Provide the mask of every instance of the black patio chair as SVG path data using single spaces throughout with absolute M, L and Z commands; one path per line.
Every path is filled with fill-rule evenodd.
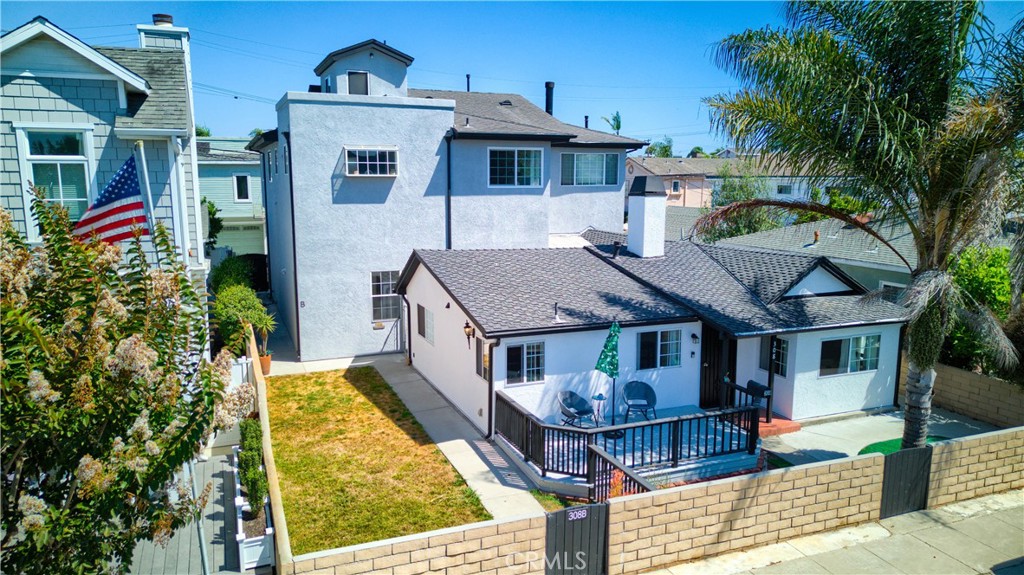
M 639 412 L 645 419 L 649 420 L 648 411 L 652 412 L 656 420 L 657 416 L 655 408 L 657 401 L 656 393 L 651 386 L 644 382 L 635 380 L 627 383 L 623 389 L 623 396 L 627 409 L 625 420 L 628 421 L 629 414 L 634 411 Z
M 594 411 L 589 402 L 573 391 L 562 391 L 558 393 L 558 402 L 563 418 L 562 424 L 583 428 L 583 419 L 589 417 L 596 427 Z

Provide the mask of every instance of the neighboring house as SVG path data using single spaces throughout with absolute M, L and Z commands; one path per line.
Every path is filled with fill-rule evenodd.
M 773 390 L 772 412 L 796 420 L 894 405 L 898 388 L 899 355 L 903 309 L 887 301 L 862 299 L 867 290 L 827 258 L 742 247 L 664 240 L 665 197 L 657 186 L 653 192 L 635 188 L 630 195 L 632 224 L 627 235 L 589 230 L 582 235 L 593 245 L 575 249 L 414 251 L 398 280 L 398 291 L 413 311 L 410 322 L 409 361 L 479 429 L 490 435 L 499 418 L 507 426 L 509 413 L 497 414 L 495 404 L 516 405 L 549 425 L 560 421 L 557 393 L 569 389 L 588 399 L 598 393 L 611 394 L 608 377 L 593 369 L 612 321 L 621 323 L 619 393 L 624 382 L 635 379 L 650 384 L 657 394 L 658 410 L 695 413 L 720 406 L 723 380 L 745 386 L 751 379 Z M 623 399 L 616 397 L 617 419 L 622 422 Z
M 197 142 L 200 192 L 203 198 L 213 203 L 218 209 L 218 215 L 223 221 L 223 228 L 216 240 L 217 248 L 229 248 L 235 255 L 252 254 L 266 254 L 265 214 L 263 200 L 260 154 L 245 149 L 249 138 L 198 137 Z
M 196 275 L 205 275 L 206 261 L 202 248 L 203 233 L 198 189 L 188 28 L 175 27 L 169 15 L 154 15 L 154 25 L 137 25 L 140 48 L 110 48 L 90 46 L 40 16 L 0 37 L 0 158 L 0 203 L 13 214 L 16 227 L 31 243 L 41 240 L 29 210 L 31 194 L 27 182 L 43 187 L 47 201 L 64 204 L 73 220 L 78 220 L 119 168 L 135 153 L 142 179 L 142 155 L 144 149 L 148 179 L 154 205 L 150 205 L 142 183 L 147 210 L 167 226 L 186 266 Z
M 643 142 L 566 124 L 552 116 L 553 83 L 548 84 L 546 112 L 519 95 L 409 89 L 406 76 L 413 58 L 385 44 L 371 40 L 330 53 L 315 69 L 320 82 L 307 92 L 287 92 L 277 104 L 277 128 L 253 139 L 248 148 L 263 154 L 271 282 L 280 320 L 304 361 L 399 350 L 404 340 L 401 321 L 407 312 L 401 298 L 392 293 L 399 271 L 413 249 L 547 247 L 552 235 L 580 232 L 586 228 L 621 229 L 625 155 Z

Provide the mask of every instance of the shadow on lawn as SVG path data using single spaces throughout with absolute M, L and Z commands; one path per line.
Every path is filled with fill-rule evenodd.
M 398 428 L 419 445 L 433 444 L 433 441 L 409 409 L 374 367 L 368 366 L 352 367 L 346 370 L 345 379 L 353 388 L 376 407 L 380 412 L 391 420 Z

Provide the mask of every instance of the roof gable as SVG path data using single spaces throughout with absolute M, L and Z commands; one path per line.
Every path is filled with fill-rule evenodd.
M 0 38 L 0 54 L 3 54 L 4 68 L 14 67 L 10 64 L 10 56 L 16 49 L 27 48 L 34 52 L 52 49 L 59 46 L 73 53 L 75 56 L 57 64 L 62 67 L 72 66 L 77 63 L 83 66 L 88 66 L 87 71 L 101 70 L 115 77 L 139 92 L 148 93 L 149 85 L 145 79 L 56 26 L 43 17 L 39 16 Z M 28 58 L 20 59 L 15 57 L 13 62 L 28 62 Z M 43 76 L 47 70 L 27 70 L 39 72 Z M 67 72 L 70 70 L 50 70 L 50 72 Z
M 788 289 L 782 297 L 801 297 L 842 293 L 847 293 L 854 291 L 852 287 L 821 265 L 817 265 Z
M 413 61 L 413 57 L 397 50 L 375 39 L 371 39 L 335 51 L 329 54 L 318 64 L 314 70 L 315 74 L 320 75 L 325 71 L 336 61 L 348 55 L 367 50 L 375 50 L 396 60 L 408 67 Z

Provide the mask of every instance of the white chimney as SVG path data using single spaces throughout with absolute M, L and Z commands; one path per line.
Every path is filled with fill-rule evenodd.
M 664 256 L 666 207 L 666 197 L 664 185 L 659 178 L 640 176 L 636 176 L 633 180 L 628 196 L 629 220 L 627 236 L 627 251 L 644 258 Z

